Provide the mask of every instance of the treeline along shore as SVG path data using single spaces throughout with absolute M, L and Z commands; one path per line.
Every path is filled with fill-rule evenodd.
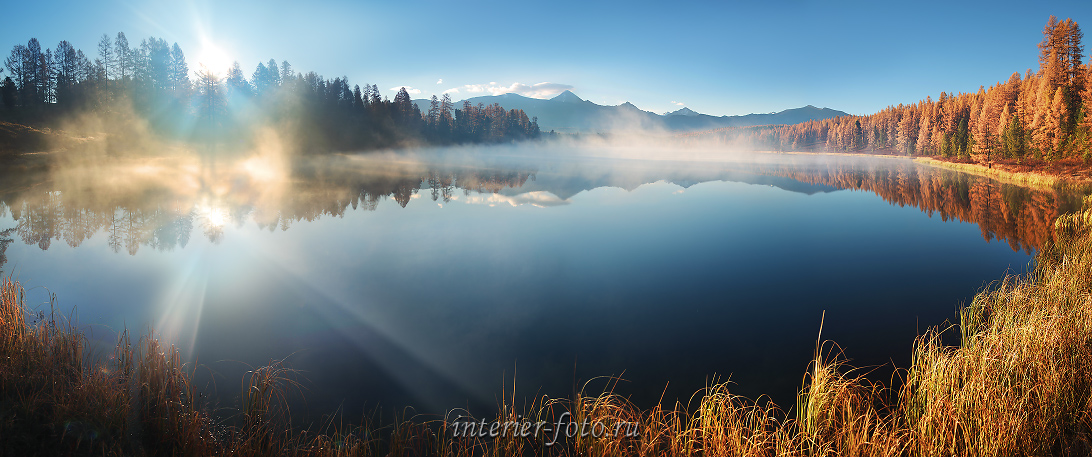
M 890 106 L 874 114 L 845 116 L 790 125 L 773 125 L 722 129 L 683 135 L 684 142 L 715 141 L 729 143 L 745 142 L 757 148 L 778 151 L 877 153 L 934 157 L 949 161 L 970 162 L 1020 171 L 1034 171 L 1082 180 L 1092 180 L 1092 66 L 1084 62 L 1083 31 L 1071 18 L 1061 21 L 1051 15 L 1043 31 L 1043 39 L 1039 46 L 1039 67 L 1037 71 L 1015 72 L 1007 79 L 973 93 L 940 93 L 936 99 L 928 97 L 915 103 Z
M 149 140 L 226 143 L 230 147 L 251 142 L 262 127 L 272 128 L 295 149 L 304 152 L 363 150 L 422 144 L 486 143 L 536 138 L 541 134 L 536 120 L 520 110 L 506 110 L 498 104 L 456 106 L 446 94 L 423 113 L 403 86 L 392 100 L 382 95 L 376 84 L 351 84 L 346 76 L 327 79 L 315 72 L 297 72 L 287 60 L 259 63 L 248 79 L 237 61 L 227 69 L 201 67 L 192 72 L 181 47 L 154 36 L 132 45 L 122 31 L 115 36 L 103 35 L 95 51 L 88 54 L 63 40 L 50 50 L 34 38 L 13 47 L 2 65 L 7 74 L 0 78 L 0 152 L 38 151 L 56 140 L 71 146 L 105 135 L 106 148 L 150 147 Z

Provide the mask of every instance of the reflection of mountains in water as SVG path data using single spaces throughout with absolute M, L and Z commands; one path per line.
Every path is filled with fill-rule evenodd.
M 687 188 L 700 183 L 715 181 L 725 181 L 777 187 L 789 191 L 811 195 L 816 193 L 838 191 L 838 188 L 820 183 L 806 183 L 782 176 L 758 174 L 754 172 L 725 168 L 723 165 L 714 169 L 681 169 L 672 167 L 667 169 L 657 169 L 649 168 L 616 172 L 607 170 L 597 173 L 585 168 L 582 175 L 573 174 L 561 171 L 555 172 L 540 170 L 536 175 L 537 179 L 518 188 L 507 188 L 500 193 L 508 195 L 537 191 L 549 192 L 564 201 L 582 192 L 602 187 L 614 187 L 632 191 L 644 184 L 662 181 Z
M 417 195 L 444 203 L 478 194 L 504 197 L 512 204 L 526 203 L 547 206 L 564 203 L 581 192 L 601 187 L 616 187 L 631 190 L 648 183 L 664 181 L 686 187 L 709 181 L 728 181 L 771 186 L 808 195 L 845 189 L 871 191 L 893 204 L 914 206 L 929 214 L 979 224 L 986 239 L 1006 239 L 1014 250 L 1038 248 L 1052 236 L 1051 226 L 1056 216 L 1078 208 L 1080 196 L 1028 189 L 966 174 L 893 160 L 775 158 L 775 163 L 728 163 L 710 164 L 622 161 L 554 161 L 540 167 L 439 165 L 415 161 L 345 159 L 299 162 L 277 173 L 255 171 L 254 164 L 221 167 L 219 171 L 200 170 L 179 174 L 177 166 L 119 165 L 108 169 L 84 167 L 55 172 L 38 180 L 22 180 L 39 183 L 0 194 L 0 217 L 9 210 L 16 226 L 0 232 L 0 261 L 13 236 L 44 250 L 61 239 L 74 248 L 98 232 L 105 232 L 111 249 L 135 254 L 143 245 L 162 251 L 186 246 L 195 227 L 213 242 L 221 240 L 225 224 L 242 225 L 248 218 L 266 230 L 287 230 L 294 222 L 315 220 L 323 216 L 341 216 L 351 209 L 376 210 L 381 200 L 391 199 L 404 208 Z

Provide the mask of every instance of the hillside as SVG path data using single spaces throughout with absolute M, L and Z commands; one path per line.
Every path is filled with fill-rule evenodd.
M 721 128 L 775 124 L 793 124 L 848 115 L 844 112 L 826 108 L 818 108 L 810 105 L 768 114 L 751 114 L 739 116 L 714 116 L 697 113 L 687 108 L 663 115 L 641 109 L 629 102 L 614 106 L 606 106 L 582 99 L 570 91 L 566 91 L 550 99 L 535 99 L 516 94 L 474 97 L 467 99 L 472 105 L 497 103 L 509 109 L 522 109 L 528 116 L 537 117 L 541 130 L 568 133 L 576 133 L 639 130 L 666 130 L 676 132 L 689 132 Z M 423 113 L 428 110 L 430 100 L 414 100 Z M 456 108 L 463 107 L 463 101 L 455 102 Z

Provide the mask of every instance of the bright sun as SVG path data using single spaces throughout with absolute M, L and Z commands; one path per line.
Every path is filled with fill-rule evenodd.
M 231 58 L 219 47 L 213 43 L 209 42 L 203 42 L 200 51 L 198 52 L 196 61 L 198 66 L 194 70 L 200 70 L 200 66 L 203 65 L 214 73 L 222 75 L 225 74 L 232 64 Z

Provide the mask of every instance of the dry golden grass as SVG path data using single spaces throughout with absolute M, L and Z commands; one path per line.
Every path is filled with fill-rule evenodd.
M 241 380 L 242 396 L 234 426 L 210 412 L 191 383 L 193 368 L 187 368 L 174 348 L 163 349 L 154 338 L 143 337 L 135 349 L 124 331 L 109 361 L 88 361 L 83 334 L 61 317 L 29 314 L 20 284 L 5 279 L 0 299 L 0 455 L 67 455 L 504 456 L 551 455 L 574 456 L 940 456 L 1089 455 L 1092 451 L 1092 196 L 1082 212 L 1064 216 L 1055 223 L 1057 241 L 1039 252 L 1034 270 L 1025 277 L 1007 277 L 981 293 L 961 311 L 959 327 L 930 330 L 916 340 L 912 364 L 892 387 L 870 382 L 842 362 L 835 346 L 819 339 L 794 409 L 787 412 L 767 401 L 754 401 L 731 394 L 728 383 L 714 382 L 687 402 L 642 409 L 615 392 L 613 381 L 598 395 L 582 390 L 569 399 L 540 398 L 518 411 L 513 395 L 501 398 L 494 421 L 631 423 L 639 426 L 634 435 L 564 436 L 551 445 L 550 434 L 458 437 L 457 417 L 422 419 L 408 410 L 390 422 L 364 416 L 355 426 L 334 415 L 315 430 L 295 430 L 285 397 L 300 388 L 293 371 L 280 362 L 252 370 Z M 944 332 L 959 332 L 961 344 L 952 348 L 941 343 Z
M 976 163 L 965 163 L 951 162 L 930 157 L 915 157 L 913 161 L 936 167 L 945 168 L 990 178 L 1006 183 L 1049 190 L 1060 190 L 1076 192 L 1086 192 L 1092 185 L 1087 180 L 1069 179 L 1044 173 L 1011 171 L 998 168 L 992 168 Z

